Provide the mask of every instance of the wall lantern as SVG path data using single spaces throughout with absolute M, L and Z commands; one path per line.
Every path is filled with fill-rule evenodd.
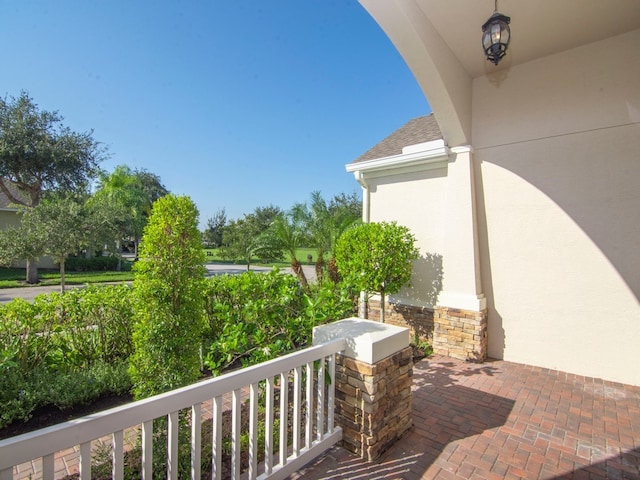
M 483 48 L 486 56 L 489 61 L 497 65 L 505 55 L 510 41 L 510 17 L 503 15 L 497 11 L 497 0 L 495 0 L 495 10 L 491 17 L 483 24 L 482 29 L 483 33 L 482 38 Z

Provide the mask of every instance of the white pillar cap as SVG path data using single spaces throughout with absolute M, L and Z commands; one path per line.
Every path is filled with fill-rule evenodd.
M 313 328 L 313 345 L 319 345 L 340 338 L 345 338 L 347 347 L 342 354 L 348 357 L 370 364 L 374 364 L 387 357 L 409 346 L 410 340 L 409 329 L 402 327 L 353 317 Z

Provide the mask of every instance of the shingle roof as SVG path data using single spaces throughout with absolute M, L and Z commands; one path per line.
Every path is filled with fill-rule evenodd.
M 397 155 L 401 154 L 403 147 L 431 141 L 438 140 L 443 138 L 441 132 L 434 115 L 429 115 L 415 118 L 411 120 L 352 162 L 355 163 Z

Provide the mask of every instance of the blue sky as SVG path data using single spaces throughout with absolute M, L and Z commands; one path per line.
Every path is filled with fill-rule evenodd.
M 66 125 L 77 131 L 94 130 L 94 138 L 108 146 L 111 157 L 101 165 L 107 172 L 122 164 L 155 172 L 172 193 L 190 196 L 200 211 L 201 226 L 222 207 L 229 218 L 236 219 L 260 206 L 275 205 L 287 210 L 296 202 L 308 201 L 310 192 L 318 189 L 327 200 L 340 193 L 360 192 L 359 186 L 343 167 L 413 117 L 430 113 L 430 108 L 410 71 L 385 34 L 356 0 L 286 0 L 146 1 L 94 0 L 36 1 L 0 0 L 0 32 L 1 56 L 0 95 L 17 96 L 24 88 L 42 109 L 60 111 Z

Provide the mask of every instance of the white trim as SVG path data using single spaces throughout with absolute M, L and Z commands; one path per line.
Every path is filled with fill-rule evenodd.
M 264 380 L 342 351 L 346 348 L 347 341 L 344 337 L 331 342 L 317 345 L 255 365 L 144 399 L 63 423 L 58 424 L 32 432 L 0 440 L 0 479 L 8 478 L 14 466 L 78 445 L 88 444 L 95 439 L 154 419 L 192 406 Z M 330 435 L 333 440 L 341 438 L 342 432 L 336 428 L 335 435 Z M 282 465 L 290 461 L 279 460 Z
M 453 293 L 441 292 L 438 298 L 437 307 L 446 307 L 479 312 L 487 308 L 487 304 L 486 297 L 482 294 L 475 295 L 467 294 Z
M 457 155 L 457 154 L 468 153 L 472 153 L 474 152 L 473 148 L 469 145 L 465 145 L 463 146 L 451 147 L 451 152 Z
M 313 328 L 313 345 L 321 345 L 339 338 L 347 339 L 342 355 L 372 365 L 393 354 L 400 351 L 409 346 L 410 340 L 409 329 L 404 327 L 353 317 L 322 325 Z
M 345 167 L 347 172 L 367 172 L 365 173 L 384 171 L 394 169 L 401 167 L 411 167 L 421 165 L 426 165 L 448 160 L 450 150 L 446 145 L 443 139 L 415 145 L 421 147 L 420 151 L 409 153 L 405 153 L 366 161 L 347 164 Z M 413 146 L 408 146 L 403 149 L 411 150 Z

